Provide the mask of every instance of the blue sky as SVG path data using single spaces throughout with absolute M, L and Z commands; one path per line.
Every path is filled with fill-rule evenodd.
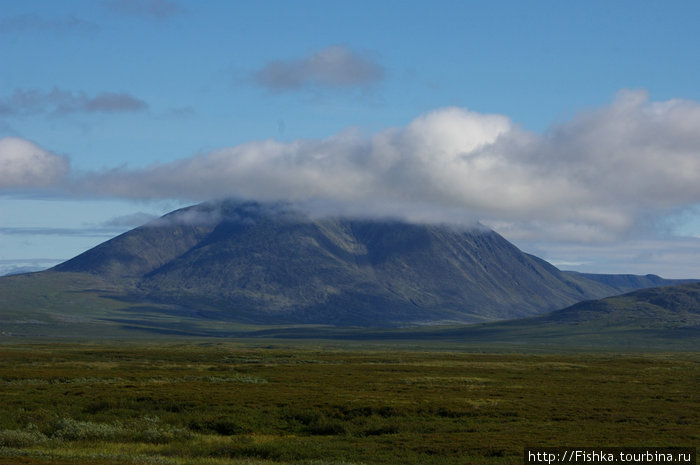
M 228 196 L 322 204 L 326 210 L 400 215 L 419 221 L 482 221 L 521 247 L 567 269 L 597 272 L 656 273 L 666 277 L 700 277 L 700 35 L 697 31 L 698 2 L 585 1 L 399 2 L 117 0 L 0 2 L 0 272 L 50 265 L 77 254 L 154 216 L 191 203 Z

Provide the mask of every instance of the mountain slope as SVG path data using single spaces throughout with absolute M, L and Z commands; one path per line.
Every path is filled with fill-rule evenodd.
M 495 232 L 481 227 L 466 230 L 448 226 L 411 224 L 399 221 L 338 218 L 313 219 L 285 204 L 225 201 L 184 208 L 112 239 L 54 268 L 57 272 L 88 273 L 120 286 L 121 291 L 112 296 L 123 300 L 176 307 L 184 313 L 206 319 L 264 324 L 291 324 L 302 323 L 375 326 L 451 322 L 467 323 L 530 316 L 561 308 L 583 300 L 618 294 L 620 287 L 562 271 L 536 257 L 523 253 Z
M 105 242 L 53 268 L 58 271 L 85 272 L 112 280 L 121 280 L 131 278 L 138 278 L 178 257 L 199 243 L 210 234 L 216 224 L 217 216 L 216 210 L 203 205 L 195 211 L 176 211 Z
M 478 347 L 517 348 L 525 350 L 602 350 L 619 349 L 630 350 L 695 351 L 700 350 L 700 282 L 695 283 L 644 289 L 618 296 L 578 303 L 570 307 L 539 316 L 526 318 L 461 326 L 446 326 L 394 329 L 357 330 L 344 328 L 278 328 L 255 331 L 247 335 L 268 338 L 326 338 L 356 340 L 408 341 L 415 343 L 420 341 Z
M 578 303 L 567 308 L 536 317 L 450 328 L 427 328 L 419 333 L 409 335 L 397 333 L 384 335 L 386 338 L 399 339 L 406 337 L 413 339 L 426 339 L 446 341 L 459 341 L 463 343 L 535 347 L 570 347 L 596 349 L 612 348 L 678 350 L 700 350 L 700 282 L 644 289 L 618 296 Z M 294 332 L 288 332 L 279 336 L 290 337 Z
M 593 324 L 603 326 L 622 326 L 642 328 L 695 328 L 700 330 L 700 283 L 692 283 L 673 286 L 667 286 L 650 288 L 639 290 L 619 296 L 615 296 L 599 300 L 581 302 L 567 308 L 552 313 L 541 318 L 548 323 L 565 324 Z

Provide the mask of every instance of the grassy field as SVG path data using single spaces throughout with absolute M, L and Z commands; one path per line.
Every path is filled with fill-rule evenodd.
M 257 347 L 232 343 L 102 344 L 44 344 L 0 345 L 0 462 L 4 464 L 297 464 L 320 465 L 380 464 L 520 464 L 525 446 L 697 446 L 700 442 L 700 354 L 481 354 L 444 351 L 315 347 L 309 345 Z

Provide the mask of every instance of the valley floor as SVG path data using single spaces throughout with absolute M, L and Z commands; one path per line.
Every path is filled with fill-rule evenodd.
M 255 347 L 249 343 L 187 343 L 153 344 L 29 344 L 0 346 L 0 463 L 5 464 L 297 464 L 320 465 L 383 464 L 522 464 L 524 447 L 551 446 L 649 446 L 695 446 L 700 443 L 699 354 L 479 354 L 454 351 L 424 351 L 332 348 L 307 345 Z

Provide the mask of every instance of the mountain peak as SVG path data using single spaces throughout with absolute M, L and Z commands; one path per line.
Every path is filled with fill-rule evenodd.
M 288 203 L 265 203 L 224 200 L 180 209 L 104 243 L 54 268 L 61 272 L 86 272 L 120 284 L 133 299 L 158 301 L 193 309 L 207 315 L 253 322 L 303 322 L 345 324 L 386 324 L 442 320 L 476 321 L 534 314 L 581 300 L 581 293 L 568 284 L 556 268 L 521 252 L 494 232 L 481 229 L 469 231 L 447 226 L 414 224 L 395 219 L 376 220 L 335 217 L 314 218 Z
M 169 305 L 209 318 L 258 323 L 313 323 L 347 325 L 387 325 L 444 322 L 472 322 L 530 316 L 568 306 L 582 300 L 607 296 L 617 293 L 610 285 L 565 272 L 536 257 L 526 254 L 489 229 L 411 223 L 395 218 L 376 219 L 338 216 L 315 217 L 292 204 L 225 200 L 180 209 L 117 237 L 55 267 L 53 271 L 89 273 L 122 287 L 121 298 Z

